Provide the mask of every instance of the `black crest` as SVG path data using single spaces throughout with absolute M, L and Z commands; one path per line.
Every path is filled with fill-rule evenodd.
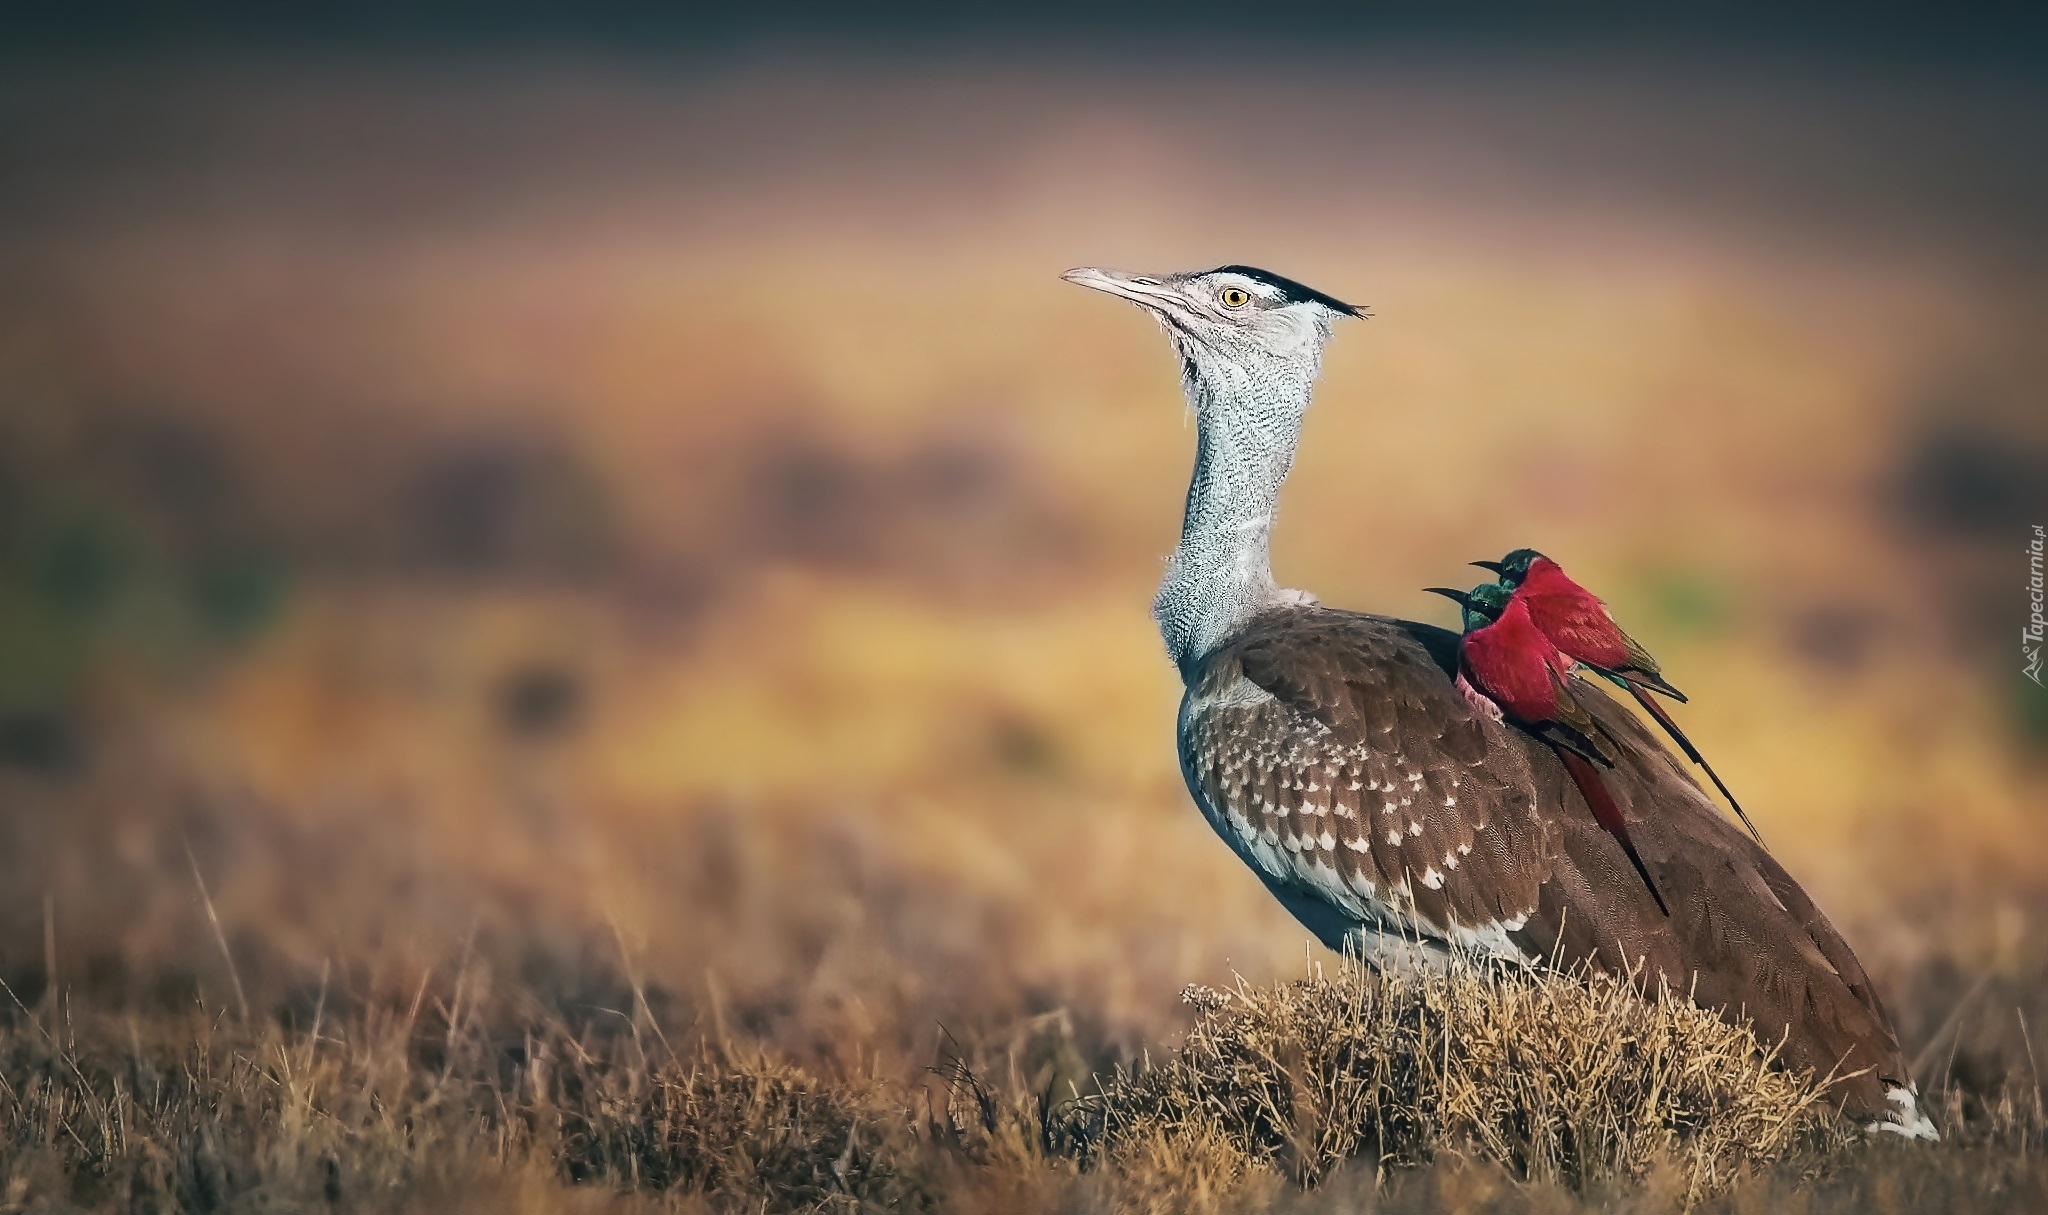
M 1281 292 L 1284 299 L 1291 304 L 1314 302 L 1341 313 L 1355 317 L 1363 318 L 1370 315 L 1364 307 L 1349 304 L 1297 281 L 1259 268 L 1243 265 L 1225 265 L 1207 273 L 1232 273 L 1260 282 Z

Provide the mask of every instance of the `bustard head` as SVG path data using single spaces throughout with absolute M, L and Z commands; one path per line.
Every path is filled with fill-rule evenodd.
M 1143 307 L 1157 319 L 1185 361 L 1189 377 L 1297 381 L 1305 374 L 1312 379 L 1335 317 L 1366 317 L 1367 311 L 1288 278 L 1249 266 L 1231 265 L 1210 270 L 1155 277 L 1092 267 L 1072 269 L 1063 276 L 1065 280 L 1127 299 Z

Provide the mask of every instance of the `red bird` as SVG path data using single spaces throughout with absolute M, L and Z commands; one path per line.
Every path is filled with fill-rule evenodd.
M 1624 817 L 1594 765 L 1613 767 L 1613 752 L 1590 713 L 1576 700 L 1569 681 L 1569 662 L 1539 629 L 1519 596 L 1509 598 L 1505 587 L 1493 585 L 1468 593 L 1442 588 L 1428 588 L 1459 603 L 1464 611 L 1464 632 L 1459 645 L 1461 680 L 1495 704 L 1511 720 L 1550 745 L 1577 786 L 1599 824 L 1614 836 L 1667 918 L 1670 910 L 1630 838 Z
M 1526 602 L 1534 624 L 1564 655 L 1591 668 L 1629 692 L 1673 739 L 1690 761 L 1702 768 L 1759 843 L 1762 838 L 1731 792 L 1670 715 L 1650 694 L 1652 690 L 1684 703 L 1688 698 L 1664 678 L 1654 657 L 1617 625 L 1603 602 L 1568 576 L 1555 561 L 1530 548 L 1513 551 L 1497 562 L 1482 561 L 1471 564 L 1495 572 L 1506 586 L 1514 589 L 1514 600 Z

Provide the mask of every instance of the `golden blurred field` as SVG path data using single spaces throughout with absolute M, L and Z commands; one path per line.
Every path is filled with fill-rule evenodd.
M 27 1012 L 176 1019 L 196 1008 L 299 1026 L 318 998 L 442 1009 L 543 1006 L 570 1020 L 615 1003 L 628 975 L 668 1033 L 742 1040 L 814 1066 L 911 1083 L 948 1048 L 1065 1027 L 1075 1080 L 1176 1040 L 1182 986 L 1300 975 L 1306 938 L 1191 811 L 1172 757 L 1175 682 L 1146 610 L 1176 528 L 1192 443 L 1169 352 L 1143 318 L 1058 282 L 1067 265 L 1264 264 L 1375 308 L 1335 341 L 1279 528 L 1278 573 L 1332 603 L 1449 622 L 1422 586 L 1457 581 L 1466 560 L 1538 543 L 1603 593 L 1694 699 L 1683 717 L 1789 868 L 1838 921 L 1884 988 L 1929 1091 L 2032 1086 L 2026 1026 L 2048 1023 L 2046 700 L 2016 674 L 2026 531 L 2047 513 L 2038 184 L 2008 161 L 2045 112 L 2037 99 L 1959 83 L 1909 99 L 1860 76 L 1777 80 L 1584 64 L 1251 66 L 1224 87 L 1166 69 L 1111 83 L 1085 65 L 794 61 L 719 70 L 331 65 L 22 73 L 0 85 L 9 185 L 0 194 L 0 790 L 0 973 Z M 571 1201 L 538 1180 L 528 1210 Z

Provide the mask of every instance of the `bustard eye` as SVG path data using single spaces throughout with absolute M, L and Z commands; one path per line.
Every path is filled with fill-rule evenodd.
M 1233 309 L 1241 308 L 1250 302 L 1251 297 L 1249 293 L 1242 288 L 1234 287 L 1226 287 L 1221 292 L 1219 297 L 1221 302 L 1225 307 Z

